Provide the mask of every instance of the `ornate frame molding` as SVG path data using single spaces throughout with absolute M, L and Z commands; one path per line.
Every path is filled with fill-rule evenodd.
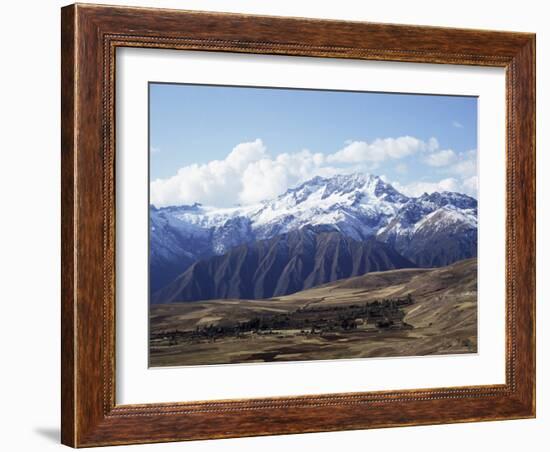
M 77 4 L 62 8 L 62 421 L 62 442 L 73 447 L 365 428 L 534 417 L 535 413 L 535 36 L 530 34 L 256 16 L 84 5 Z M 272 54 L 502 67 L 506 69 L 507 140 L 506 309 L 506 384 L 500 385 L 234 400 L 120 406 L 115 404 L 115 137 L 115 68 L 117 47 L 140 47 Z

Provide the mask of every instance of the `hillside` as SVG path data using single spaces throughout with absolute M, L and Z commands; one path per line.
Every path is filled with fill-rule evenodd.
M 372 239 L 365 241 L 356 241 L 338 232 L 331 231 L 327 232 L 317 231 L 310 226 L 290 233 L 278 235 L 273 238 L 239 246 L 232 249 L 226 254 L 199 261 L 191 266 L 185 273 L 153 296 L 152 303 L 164 303 L 227 298 L 248 299 L 258 299 L 286 295 L 329 282 L 360 275 L 374 271 L 382 271 L 399 268 L 412 268 L 416 265 L 385 244 Z
M 406 269 L 377 272 L 334 282 L 285 296 L 261 300 L 220 300 L 167 304 L 151 306 L 150 317 L 150 365 L 155 366 L 245 362 L 405 356 L 477 352 L 477 259 L 468 259 L 446 267 L 431 269 Z M 353 307 L 387 299 L 396 299 L 410 295 L 413 301 L 411 305 L 403 307 L 402 327 L 385 329 L 364 323 L 349 331 L 321 331 L 309 333 L 302 330 L 282 329 L 266 334 L 245 334 L 238 337 L 223 336 L 210 341 L 184 339 L 184 333 L 202 328 L 236 324 L 258 318 L 268 318 L 282 315 L 288 318 L 308 312 L 325 317 L 333 312 L 345 312 Z M 174 334 L 178 330 L 182 335 Z

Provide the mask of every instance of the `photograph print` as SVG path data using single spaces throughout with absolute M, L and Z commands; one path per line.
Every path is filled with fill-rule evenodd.
M 149 367 L 370 358 L 477 353 L 477 250 L 478 244 L 477 97 L 301 89 L 157 83 L 149 83 Z

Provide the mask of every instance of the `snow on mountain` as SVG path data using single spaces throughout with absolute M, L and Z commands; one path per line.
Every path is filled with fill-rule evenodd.
M 356 240 L 360 240 L 375 235 L 380 228 L 387 223 L 387 219 L 395 215 L 400 207 L 408 199 L 376 176 L 360 174 L 340 175 L 329 178 L 317 177 L 285 193 L 274 200 L 263 203 L 259 209 L 250 216 L 253 226 L 259 238 L 263 239 L 272 237 L 277 234 L 289 232 L 307 225 L 331 225 L 335 229 Z
M 398 213 L 377 235 L 378 239 L 392 246 L 396 250 L 420 266 L 431 267 L 446 265 L 459 260 L 477 256 L 477 200 L 459 193 L 443 192 L 423 195 L 417 198 L 412 198 L 402 207 Z
M 394 216 L 401 205 L 409 200 L 377 176 L 359 174 L 335 176 L 331 178 L 316 177 L 274 199 L 250 206 L 218 209 L 197 204 L 191 206 L 169 207 L 155 210 L 159 212 L 165 212 L 182 222 L 182 229 L 187 225 L 207 229 L 220 229 L 240 218 L 242 228 L 248 228 L 247 218 L 253 231 L 260 238 L 268 238 L 279 233 L 284 233 L 308 225 L 322 225 L 345 226 L 353 223 L 356 228 L 357 237 L 373 236 L 384 223 L 384 219 Z
M 477 201 L 473 198 L 462 194 L 451 192 L 437 192 L 430 194 L 424 194 L 417 198 L 411 198 L 403 205 L 399 211 L 386 226 L 379 231 L 378 235 L 386 238 L 393 235 L 410 236 L 429 225 L 438 228 L 447 228 L 456 223 L 462 224 L 463 223 L 473 228 L 477 228 Z M 434 219 L 440 220 L 436 223 Z
M 437 232 L 442 230 L 451 231 L 458 227 L 461 228 L 465 226 L 470 227 L 474 229 L 477 228 L 477 222 L 475 214 L 472 209 L 463 210 L 451 205 L 447 205 L 429 214 L 418 222 L 413 227 L 413 233 L 421 232 L 425 230 L 429 230 L 432 232 Z
M 374 237 L 395 247 L 397 251 L 414 261 L 418 250 L 408 256 L 407 252 L 417 235 L 423 237 L 444 231 L 446 240 L 452 240 L 455 234 L 474 236 L 473 231 L 477 231 L 477 201 L 465 195 L 449 192 L 425 194 L 417 198 L 410 198 L 400 193 L 378 176 L 356 173 L 348 175 L 339 175 L 327 178 L 316 177 L 286 192 L 273 200 L 268 200 L 255 205 L 220 209 L 198 204 L 157 209 L 151 205 L 150 213 L 152 266 L 161 265 L 167 278 L 181 273 L 189 266 L 191 261 L 214 255 L 220 255 L 241 244 L 267 239 L 309 226 L 321 230 L 332 230 L 358 241 Z M 472 253 L 469 239 L 466 254 Z M 158 285 L 152 280 L 152 286 Z

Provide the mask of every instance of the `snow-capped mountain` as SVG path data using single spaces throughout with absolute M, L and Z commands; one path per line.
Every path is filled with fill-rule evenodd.
M 347 236 L 356 240 L 360 240 L 376 235 L 380 228 L 387 224 L 389 218 L 394 217 L 400 208 L 408 199 L 378 177 L 364 174 L 353 174 L 349 175 L 340 175 L 329 178 L 316 177 L 285 193 L 274 200 L 265 202 L 250 216 L 253 228 L 258 238 L 265 239 L 300 228 L 306 225 L 316 226 L 321 225 L 330 225 Z
M 150 207 L 151 248 L 151 290 L 159 289 L 184 271 L 196 260 L 226 253 L 236 246 L 260 240 L 266 240 L 307 226 L 320 231 L 334 231 L 357 241 L 375 238 L 392 246 L 401 254 L 416 263 L 424 266 L 445 265 L 460 259 L 476 256 L 477 246 L 477 200 L 462 194 L 449 192 L 425 194 L 417 198 L 406 197 L 378 176 L 357 173 L 326 178 L 316 177 L 277 197 L 252 206 L 228 208 L 217 208 L 199 205 L 159 208 Z
M 392 246 L 397 251 L 419 265 L 426 267 L 434 267 L 447 265 L 458 260 L 477 256 L 477 201 L 473 198 L 461 194 L 447 192 L 437 193 L 425 194 L 417 198 L 412 198 L 402 206 L 397 215 L 383 228 L 377 234 L 378 239 Z

